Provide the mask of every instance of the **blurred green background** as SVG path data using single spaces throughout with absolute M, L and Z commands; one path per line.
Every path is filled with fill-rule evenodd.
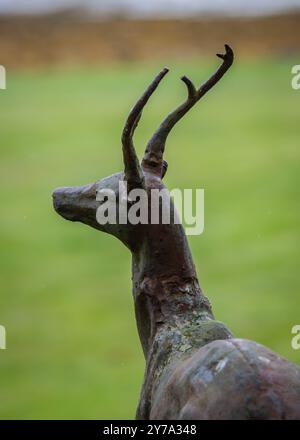
M 56 186 L 84 184 L 121 170 L 120 132 L 129 109 L 163 63 L 157 61 L 85 68 L 51 69 L 9 74 L 7 91 L 0 91 L 1 139 L 0 183 L 1 195 L 1 277 L 0 322 L 7 329 L 7 351 L 0 351 L 0 418 L 133 418 L 143 377 L 144 360 L 136 331 L 131 293 L 129 252 L 115 239 L 82 225 L 65 221 L 52 210 L 51 193 Z M 299 93 L 290 88 L 290 68 L 297 60 L 285 58 L 278 60 L 238 60 L 228 75 L 188 115 L 172 132 L 165 152 L 170 166 L 165 180 L 169 188 L 205 188 L 205 231 L 203 235 L 189 238 L 201 285 L 211 301 L 217 318 L 227 323 L 236 336 L 255 340 L 270 347 L 289 359 L 299 363 L 300 353 L 291 349 L 291 327 L 299 322 L 299 148 Z M 219 62 L 212 57 L 171 63 L 172 70 L 146 108 L 136 135 L 137 150 L 141 156 L 146 141 L 165 115 L 185 97 L 185 88 L 177 78 L 186 73 L 198 83 L 206 78 Z

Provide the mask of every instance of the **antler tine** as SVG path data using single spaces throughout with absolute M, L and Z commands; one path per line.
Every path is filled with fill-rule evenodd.
M 143 174 L 135 150 L 132 138 L 135 130 L 141 117 L 143 109 L 150 97 L 156 89 L 163 78 L 169 71 L 169 68 L 164 68 L 157 75 L 131 110 L 126 121 L 122 134 L 122 142 L 123 158 L 125 174 L 125 178 L 130 186 L 135 187 L 143 186 Z
M 197 89 L 189 78 L 185 76 L 181 77 L 187 88 L 188 96 L 185 102 L 178 107 L 166 117 L 160 126 L 154 134 L 148 143 L 142 163 L 142 167 L 148 168 L 150 167 L 153 171 L 162 175 L 163 167 L 163 154 L 167 137 L 173 127 L 209 90 L 220 80 L 233 63 L 234 55 L 233 51 L 229 45 L 225 44 L 225 54 L 217 54 L 217 56 L 223 60 L 223 62 L 211 77 Z

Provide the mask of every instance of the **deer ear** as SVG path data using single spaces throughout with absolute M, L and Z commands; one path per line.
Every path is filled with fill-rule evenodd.
M 168 164 L 167 161 L 163 160 L 163 165 L 162 176 L 161 178 L 163 179 L 166 173 L 168 168 Z

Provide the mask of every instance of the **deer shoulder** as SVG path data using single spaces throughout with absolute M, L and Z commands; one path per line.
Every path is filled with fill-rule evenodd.
M 215 340 L 195 351 L 187 358 L 172 365 L 169 371 L 162 375 L 159 385 L 156 390 L 150 415 L 150 419 L 189 420 L 221 419 L 226 420 L 238 419 L 245 420 L 293 419 L 299 419 L 300 403 L 300 371 L 298 367 L 284 359 L 265 347 L 252 341 L 231 338 L 224 340 Z

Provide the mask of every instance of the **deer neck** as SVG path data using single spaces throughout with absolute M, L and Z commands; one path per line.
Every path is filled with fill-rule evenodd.
M 146 366 L 144 380 L 137 412 L 137 418 L 148 419 L 150 414 L 151 404 L 161 377 L 174 363 L 190 354 L 191 350 L 203 345 L 208 334 L 204 335 L 202 330 L 194 333 L 193 329 L 201 327 L 201 322 L 212 322 L 213 317 L 210 304 L 200 288 L 185 234 L 181 225 L 170 225 L 164 229 L 164 225 L 152 226 L 152 233 L 142 243 L 139 249 L 133 252 L 132 270 L 133 290 L 137 325 L 141 342 L 146 360 Z
M 211 307 L 208 300 L 203 294 L 199 285 L 193 261 L 182 225 L 151 225 L 151 231 L 143 241 L 139 249 L 133 252 L 132 271 L 133 291 L 137 324 L 139 335 L 146 360 L 150 355 L 154 341 L 159 333 L 167 328 L 174 328 L 180 323 L 188 322 L 192 316 L 203 313 L 212 317 Z

